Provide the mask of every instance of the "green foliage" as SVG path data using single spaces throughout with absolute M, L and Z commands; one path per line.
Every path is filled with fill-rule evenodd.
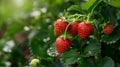
M 110 5 L 115 7 L 120 8 L 120 4 L 119 6 L 120 0 L 102 0 L 105 2 Z
M 81 7 L 77 5 L 73 5 L 67 9 L 69 10 L 67 11 L 72 12 L 76 12 L 80 13 L 84 13 L 86 12 L 82 10 L 84 9 L 80 8 Z
M 80 58 L 79 63 L 78 61 L 78 66 L 81 67 L 96 67 L 94 61 L 93 63 L 92 59 L 86 58 Z
M 102 37 L 102 41 L 107 43 L 108 44 L 116 43 L 120 38 L 119 35 L 120 37 L 120 33 L 115 33 L 118 32 L 119 32 L 118 27 L 116 28 L 115 29 L 112 33 L 113 34 L 107 35 L 103 35 Z
M 71 50 L 63 54 L 61 59 L 62 63 L 66 65 L 73 64 L 76 62 L 78 62 L 80 56 L 78 52 L 75 51 L 77 50 Z
M 90 12 L 92 10 L 102 1 L 100 0 L 89 0 L 83 5 L 83 9 Z
M 82 55 L 85 57 L 94 56 L 98 55 L 101 51 L 101 45 L 97 40 L 93 39 L 91 39 L 86 47 L 85 47 Z
M 109 57 L 105 57 L 98 63 L 98 67 L 114 67 L 115 65 L 114 66 L 114 61 Z
M 119 56 L 120 58 L 120 24 L 120 4 L 120 0 L 56 0 L 52 1 L 48 0 L 18 0 L 9 0 L 11 1 L 5 0 L 0 0 L 0 59 L 1 59 L 0 63 L 0 67 L 14 67 L 29 66 L 30 62 L 35 58 L 39 60 L 38 65 L 37 67 L 120 67 L 120 61 Z M 81 39 L 78 35 L 74 37 L 72 37 L 69 35 L 71 39 L 72 43 L 72 44 L 69 50 L 68 50 L 62 54 L 58 54 L 55 47 L 55 41 L 57 37 L 57 36 L 54 35 L 54 24 L 56 20 L 57 19 L 61 17 L 59 16 L 64 16 L 65 20 L 68 21 L 75 21 L 76 19 L 80 21 L 81 22 L 85 21 L 89 21 L 93 26 L 94 27 L 94 31 L 91 36 L 84 40 Z M 114 25 L 114 29 L 112 33 L 106 36 L 103 32 L 104 26 L 109 23 L 110 23 Z M 12 39 L 12 43 L 8 42 Z M 6 49 L 7 46 L 7 51 Z
M 47 50 L 49 47 L 49 43 L 44 43 L 42 38 L 44 37 L 41 37 L 38 33 L 31 41 L 30 45 L 30 49 L 33 54 L 34 55 L 38 58 L 42 58 L 45 59 L 49 56 L 47 54 Z M 41 39 L 38 39 L 39 38 Z M 37 49 L 39 50 L 36 50 Z

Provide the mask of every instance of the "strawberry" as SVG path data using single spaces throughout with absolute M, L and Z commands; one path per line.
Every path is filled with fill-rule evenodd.
M 78 34 L 81 38 L 82 39 L 86 39 L 89 35 L 93 33 L 94 29 L 92 25 L 85 22 L 81 22 L 83 23 L 79 23 L 78 28 Z
M 63 37 L 59 37 L 57 38 L 55 43 L 57 52 L 60 54 L 64 52 L 69 49 L 71 44 L 71 40 L 69 39 L 64 39 Z
M 68 31 L 69 34 L 74 37 L 75 36 L 78 34 L 78 30 L 77 30 L 79 22 L 77 21 L 75 22 L 74 22 L 69 26 Z
M 68 22 L 66 22 L 62 19 L 57 19 L 54 25 L 54 32 L 57 37 L 58 35 L 59 37 L 60 33 L 64 32 L 68 24 Z
M 111 24 L 107 24 L 104 28 L 103 30 L 104 34 L 108 35 L 111 34 L 114 28 L 115 27 Z

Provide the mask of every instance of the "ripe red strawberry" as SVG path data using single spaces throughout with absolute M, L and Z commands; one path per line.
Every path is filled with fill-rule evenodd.
M 114 28 L 115 27 L 111 24 L 107 24 L 104 28 L 103 30 L 104 34 L 108 35 L 111 34 Z
M 75 36 L 78 34 L 78 29 L 77 31 L 78 27 L 79 21 L 75 21 L 77 22 L 74 22 L 69 26 L 68 31 L 69 34 L 74 37 Z
M 55 43 L 57 52 L 60 54 L 64 52 L 69 49 L 71 44 L 71 40 L 69 39 L 64 39 L 63 37 L 59 37 L 57 38 Z
M 86 39 L 89 35 L 93 33 L 94 29 L 92 25 L 85 22 L 81 22 L 83 23 L 79 23 L 78 28 L 78 34 L 81 38 L 82 39 Z
M 57 19 L 57 20 L 54 25 L 54 32 L 57 37 L 58 35 L 59 37 L 60 33 L 64 32 L 68 24 L 68 22 L 66 22 L 62 19 Z

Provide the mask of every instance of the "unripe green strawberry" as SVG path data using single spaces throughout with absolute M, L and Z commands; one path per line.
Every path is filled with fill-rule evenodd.
M 67 38 L 68 39 L 64 39 L 64 37 L 59 37 L 57 38 L 55 43 L 57 52 L 60 54 L 64 52 L 69 49 L 71 44 L 71 40 Z
M 58 35 L 59 37 L 60 33 L 65 32 L 65 30 L 68 24 L 68 22 L 66 22 L 62 19 L 57 19 L 57 20 L 54 25 L 54 32 L 57 37 Z
M 74 37 L 75 36 L 78 34 L 78 27 L 79 21 L 75 21 L 77 22 L 74 22 L 69 26 L 68 31 L 69 34 Z
M 93 33 L 94 29 L 92 25 L 85 22 L 81 22 L 83 23 L 79 23 L 78 28 L 78 34 L 81 38 L 82 39 L 87 39 L 85 38 L 89 37 L 89 35 L 91 35 Z
M 115 27 L 111 24 L 107 24 L 104 28 L 103 30 L 104 34 L 108 35 L 111 34 L 114 28 Z
M 37 67 L 37 64 L 41 62 L 40 61 L 39 59 L 32 59 L 30 63 L 30 66 L 33 67 Z

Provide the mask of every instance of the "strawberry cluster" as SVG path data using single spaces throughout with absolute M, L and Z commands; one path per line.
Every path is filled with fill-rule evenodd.
M 54 34 L 59 37 L 57 38 L 55 44 L 57 52 L 60 54 L 64 52 L 70 48 L 71 44 L 72 43 L 70 39 L 63 36 L 60 36 L 61 34 L 66 32 L 72 36 L 73 37 L 75 37 L 77 35 L 82 39 L 86 39 L 93 33 L 94 29 L 92 25 L 92 24 L 85 22 L 73 21 L 75 22 L 69 23 L 68 22 L 63 20 L 63 19 L 60 18 L 59 20 L 58 18 L 54 24 Z M 112 32 L 114 28 L 112 24 L 108 24 L 104 27 L 103 32 L 103 33 L 109 35 L 111 32 L 112 34 Z
M 55 43 L 57 52 L 61 54 L 62 53 L 69 49 L 71 44 L 71 40 L 69 38 L 65 38 L 62 36 L 59 35 L 62 33 L 64 33 L 69 23 L 65 21 L 62 19 L 57 19 L 54 25 L 54 32 L 57 37 L 58 35 L 58 38 L 57 38 Z M 74 37 L 77 35 L 80 35 L 78 36 L 82 39 L 86 39 L 88 36 L 89 38 L 89 34 L 90 36 L 93 32 L 93 30 L 94 30 L 92 25 L 85 22 L 81 22 L 81 23 L 78 21 L 74 21 L 76 22 L 71 23 L 67 30 L 68 34 L 69 34 Z

